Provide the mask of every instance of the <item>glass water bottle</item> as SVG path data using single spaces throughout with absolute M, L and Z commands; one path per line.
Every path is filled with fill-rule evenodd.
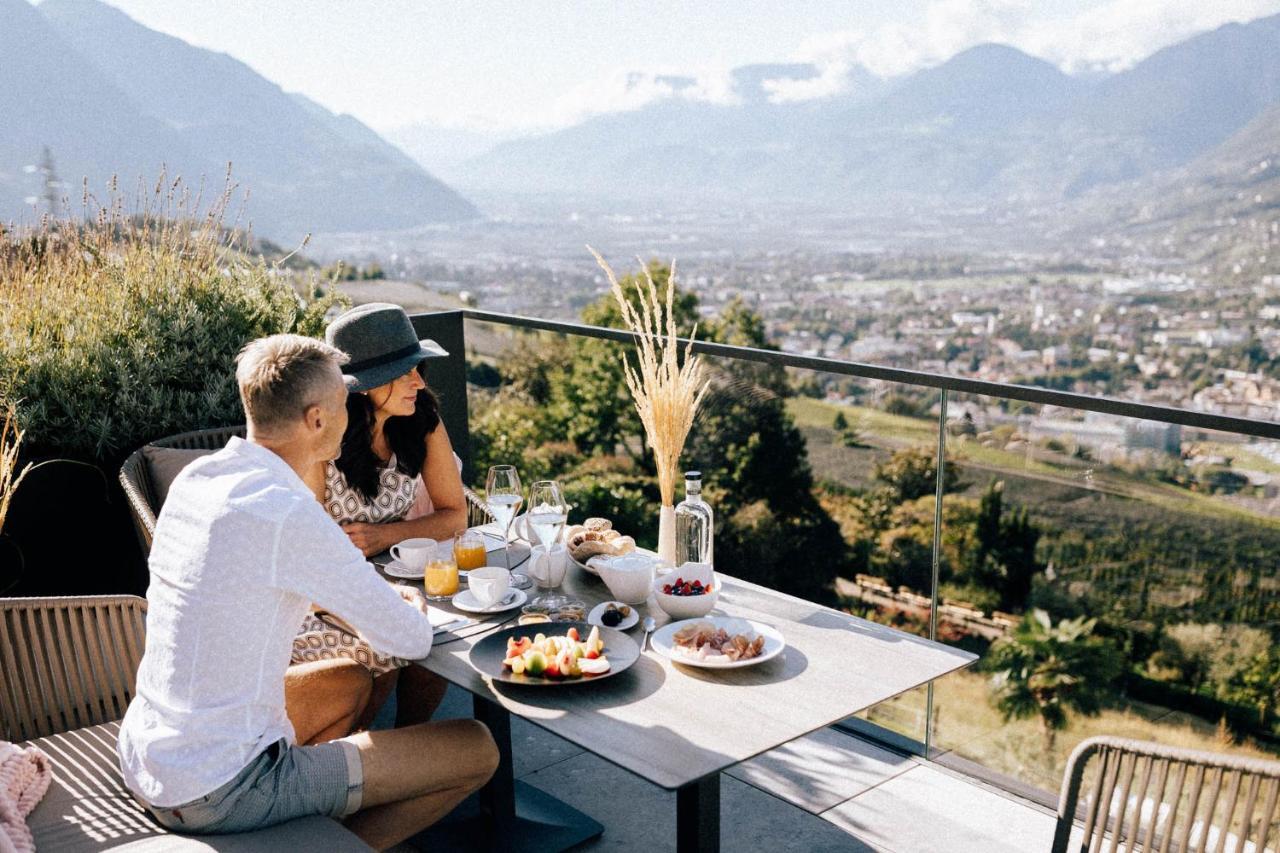
M 713 509 L 701 497 L 701 474 L 697 471 L 690 471 L 685 473 L 686 487 L 686 498 L 675 507 L 676 549 L 676 566 L 691 562 L 713 564 Z

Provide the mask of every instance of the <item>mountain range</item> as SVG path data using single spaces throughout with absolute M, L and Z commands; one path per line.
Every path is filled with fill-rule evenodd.
M 301 95 L 287 93 L 237 60 L 148 29 L 98 0 L 46 0 L 35 8 L 25 0 L 0 0 L 0 117 L 0 221 L 31 215 L 31 205 L 23 199 L 41 193 L 31 169 L 47 146 L 73 205 L 79 206 L 82 178 L 100 199 L 113 175 L 127 193 L 138 178 L 152 185 L 161 173 L 220 192 L 229 164 L 238 189 L 231 208 L 237 212 L 243 191 L 243 217 L 259 233 L 293 245 L 308 232 L 393 229 L 476 218 L 479 214 L 468 201 L 352 116 L 336 115 Z
M 81 178 L 101 198 L 113 174 L 127 193 L 139 177 L 151 183 L 161 172 L 220 190 L 229 162 L 235 182 L 248 193 L 244 216 L 258 234 L 292 246 L 307 232 L 390 230 L 474 219 L 481 214 L 453 186 L 470 195 L 626 201 L 654 208 L 697 202 L 761 205 L 783 200 L 838 212 L 911 210 L 918 205 L 971 210 L 1050 209 L 1049 229 L 1073 239 L 1114 226 L 1156 242 L 1211 233 L 1205 222 L 1258 221 L 1267 229 L 1280 197 L 1280 15 L 1224 26 L 1166 47 L 1118 74 L 1077 76 L 1007 45 L 976 45 L 933 67 L 887 80 L 855 67 L 840 94 L 804 101 L 778 101 L 779 89 L 820 81 L 821 69 L 807 63 L 745 66 L 732 71 L 732 99 L 719 104 L 697 99 L 698 80 L 673 74 L 656 80 L 673 94 L 634 111 L 600 115 L 556 132 L 513 138 L 418 126 L 391 132 L 391 143 L 351 116 L 335 114 L 300 94 L 288 93 L 235 59 L 148 29 L 99 0 L 0 1 L 0 222 L 32 214 L 27 197 L 40 195 L 39 176 L 30 172 L 47 145 L 73 204 L 79 201 Z
M 559 132 L 505 142 L 454 170 L 454 182 L 468 190 L 612 195 L 634 198 L 699 197 L 732 201 L 784 199 L 847 207 L 926 199 L 948 201 L 1063 200 L 1187 165 L 1242 129 L 1280 99 L 1280 19 L 1280 14 L 1243 24 L 1229 24 L 1158 51 L 1127 70 L 1102 77 L 1074 76 L 1012 47 L 990 44 L 972 47 L 938 66 L 888 81 L 862 74 L 845 94 L 799 103 L 775 103 L 767 81 L 818 74 L 811 66 L 766 66 L 739 70 L 734 79 L 736 103 L 712 104 L 675 96 L 632 112 L 600 116 Z

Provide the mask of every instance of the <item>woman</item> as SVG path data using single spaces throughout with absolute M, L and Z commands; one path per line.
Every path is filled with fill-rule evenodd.
M 426 537 L 445 540 L 466 526 L 467 511 L 458 463 L 439 413 L 438 404 L 419 371 L 426 358 L 448 355 L 432 341 L 419 341 L 406 313 L 396 305 L 377 303 L 355 307 L 338 318 L 328 327 L 327 341 L 351 357 L 343 369 L 349 392 L 347 402 L 348 422 L 339 459 L 316 468 L 306 481 L 355 545 L 366 555 L 374 555 L 407 538 Z M 312 613 L 294 643 L 293 663 L 347 656 L 360 662 L 375 676 L 368 706 L 357 722 L 357 728 L 367 727 L 398 682 L 397 727 L 427 721 L 443 697 L 445 683 L 422 668 L 377 654 L 361 640 L 334 628 Z

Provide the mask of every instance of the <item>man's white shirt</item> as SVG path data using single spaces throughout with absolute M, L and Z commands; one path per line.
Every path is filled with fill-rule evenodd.
M 137 679 L 137 693 L 122 721 L 118 749 L 124 780 L 134 792 L 153 805 L 167 807 L 188 803 L 229 781 L 263 750 L 278 739 L 296 740 L 285 711 L 284 676 L 290 662 L 293 639 L 312 603 L 345 619 L 380 653 L 413 660 L 428 656 L 434 631 L 427 617 L 407 602 L 373 569 L 290 466 L 272 450 L 234 437 L 223 450 L 193 462 L 174 480 L 158 520 L 150 557 L 146 646 Z

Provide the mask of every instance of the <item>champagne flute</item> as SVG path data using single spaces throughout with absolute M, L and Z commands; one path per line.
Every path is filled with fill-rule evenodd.
M 518 509 L 523 501 L 522 489 L 519 476 L 514 466 L 506 465 L 496 465 L 489 469 L 486 482 L 486 504 L 503 532 L 506 569 L 511 570 L 509 537 L 510 528 Z M 532 584 L 530 579 L 525 573 L 511 572 L 511 586 L 521 589 L 527 588 Z
M 552 610 L 564 603 L 565 598 L 556 591 L 563 578 L 563 573 L 558 575 L 552 568 L 550 549 L 556 543 L 567 521 L 568 506 L 557 482 L 548 480 L 535 482 L 530 488 L 528 513 L 526 517 L 526 524 L 534 539 L 547 550 L 547 574 L 546 579 L 537 574 L 539 588 L 545 591 L 532 602 Z

